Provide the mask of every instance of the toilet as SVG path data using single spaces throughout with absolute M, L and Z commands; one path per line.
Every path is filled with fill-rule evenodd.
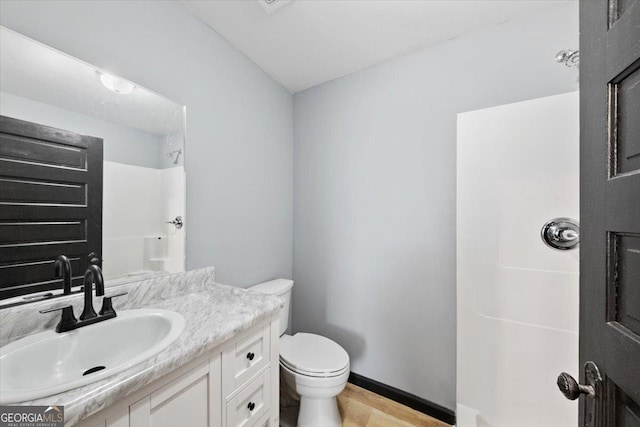
M 288 394 L 299 398 L 300 404 L 297 427 L 342 427 L 342 422 L 338 409 L 336 397 L 345 388 L 350 372 L 349 355 L 340 345 L 323 336 L 307 333 L 297 333 L 293 336 L 285 334 L 289 322 L 291 298 L 292 280 L 278 279 L 251 286 L 248 290 L 280 296 L 285 299 L 285 305 L 280 314 L 280 373 L 286 385 Z

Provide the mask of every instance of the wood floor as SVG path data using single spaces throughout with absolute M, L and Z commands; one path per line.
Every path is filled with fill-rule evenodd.
M 338 405 L 343 421 L 343 427 L 450 427 L 449 425 L 398 403 L 359 387 L 348 383 L 345 389 L 338 397 Z

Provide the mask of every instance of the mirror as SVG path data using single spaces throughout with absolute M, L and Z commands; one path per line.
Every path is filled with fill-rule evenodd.
M 107 285 L 145 279 L 170 272 L 185 271 L 185 215 L 185 107 L 151 91 L 19 34 L 0 26 L 0 115 L 102 139 L 103 162 L 102 167 L 102 252 L 99 256 Z M 21 282 L 15 266 L 0 258 L 0 293 L 4 292 L 3 298 L 13 297 L 24 300 L 25 289 L 55 295 L 61 294 L 62 282 L 53 275 L 54 259 L 28 259 L 28 265 L 40 265 L 51 277 L 44 275 L 37 283 L 48 283 L 47 287 L 30 287 Z M 36 164 L 38 160 L 14 158 L 9 158 L 14 168 L 19 163 Z M 0 196 L 0 210 L 17 204 Z M 74 287 L 85 273 L 73 269 Z M 35 235 L 29 245 L 42 245 Z M 23 204 L 35 204 L 31 201 L 18 200 Z M 87 198 L 91 204 L 91 191 Z M 21 291 L 7 292 L 12 289 Z

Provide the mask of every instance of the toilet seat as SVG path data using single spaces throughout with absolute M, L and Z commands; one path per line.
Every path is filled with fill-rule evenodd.
M 333 341 L 325 337 L 319 335 L 304 333 L 298 333 L 293 336 L 280 340 L 280 363 L 291 371 L 301 375 L 312 377 L 332 377 L 342 375 L 345 371 L 349 369 L 349 357 L 346 351 L 339 345 Z

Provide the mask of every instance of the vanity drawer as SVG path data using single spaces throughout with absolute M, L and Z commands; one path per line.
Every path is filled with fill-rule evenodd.
M 270 371 L 268 369 L 243 389 L 232 399 L 227 404 L 226 418 L 227 417 L 226 427 L 244 427 L 263 426 L 260 423 L 264 421 L 263 415 L 267 414 L 267 422 L 271 398 L 270 393 Z
M 222 355 L 223 391 L 224 396 L 228 398 L 234 391 L 241 387 L 269 363 L 270 353 L 270 326 L 261 327 L 235 342 L 237 343 L 225 350 Z

